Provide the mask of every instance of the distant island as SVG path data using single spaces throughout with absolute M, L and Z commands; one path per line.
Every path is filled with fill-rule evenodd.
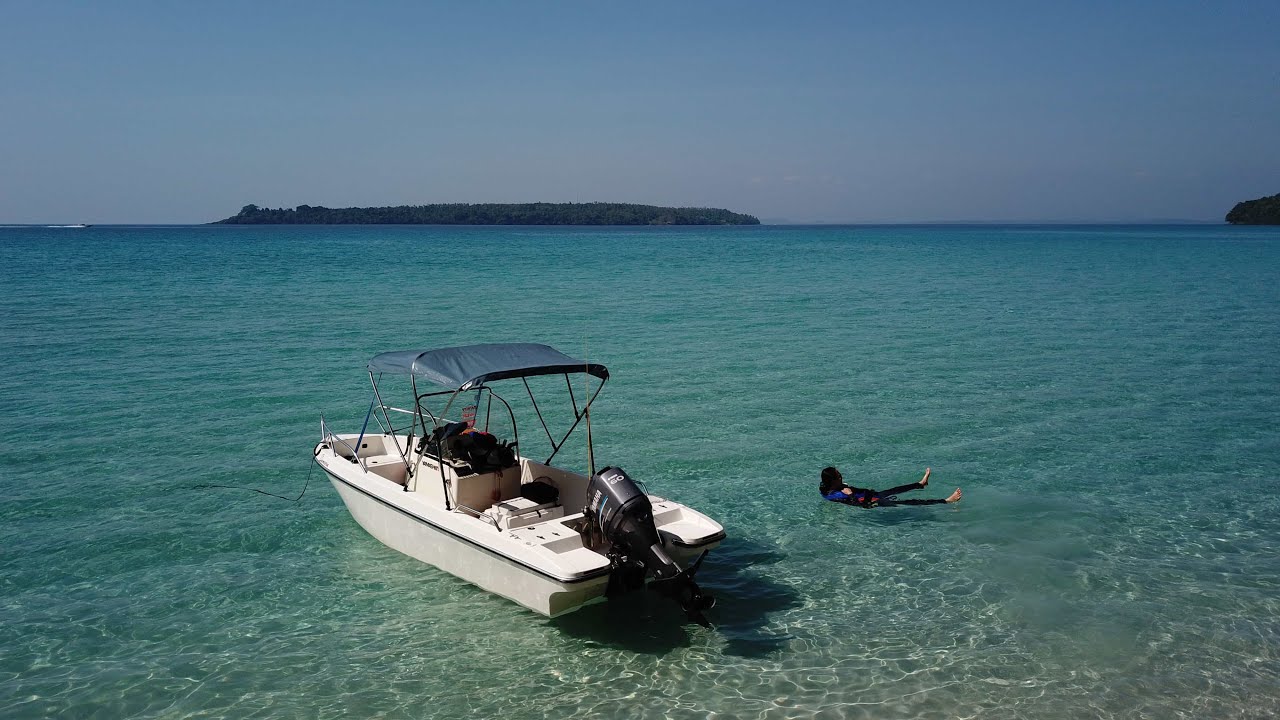
M 1256 225 L 1280 225 L 1280 193 L 1276 195 L 1240 202 L 1225 216 L 1226 222 L 1233 224 Z
M 440 204 L 408 206 L 357 208 L 330 208 L 319 206 L 300 205 L 292 209 L 261 208 L 252 204 L 244 206 L 238 214 L 210 224 L 427 224 L 452 225 L 759 225 L 757 217 L 714 208 L 678 208 L 616 203 L 539 203 L 505 204 L 487 203 L 483 204 Z

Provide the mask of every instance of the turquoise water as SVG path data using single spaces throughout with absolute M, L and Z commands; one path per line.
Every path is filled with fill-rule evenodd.
M 555 718 L 1274 717 L 1280 700 L 1280 229 L 1215 227 L 772 227 L 716 229 L 352 228 L 0 228 L 0 427 L 6 440 L 0 466 L 0 717 L 540 717 Z M 662 598 L 641 595 L 550 621 L 387 549 L 360 530 L 319 472 L 297 505 L 247 491 L 192 489 L 199 484 L 247 485 L 294 497 L 304 488 L 320 419 L 357 432 L 370 398 L 363 364 L 377 351 L 488 341 L 542 341 L 607 364 L 613 373 L 593 416 L 598 463 L 620 464 L 652 490 L 701 508 L 725 524 L 730 538 L 705 564 L 699 580 L 720 598 L 709 630 L 686 624 Z M 964 487 L 960 505 L 859 510 L 819 500 L 817 470 L 835 463 L 852 483 L 883 487 L 911 481 L 932 466 L 931 497 Z M 585 465 L 581 443 L 564 450 L 569 464 Z

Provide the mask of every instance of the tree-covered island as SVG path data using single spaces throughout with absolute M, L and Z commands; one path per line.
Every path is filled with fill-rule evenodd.
M 236 215 L 210 224 L 424 224 L 459 225 L 759 225 L 757 217 L 714 208 L 679 208 L 617 203 L 539 203 L 505 204 L 487 203 L 483 204 L 442 204 L 407 206 L 357 208 L 330 208 L 319 206 L 300 205 L 292 209 L 261 208 L 253 204 L 247 205 Z
M 1237 203 L 1234 207 L 1225 217 L 1226 222 L 1233 224 L 1256 225 L 1280 225 L 1280 193 L 1272 196 Z

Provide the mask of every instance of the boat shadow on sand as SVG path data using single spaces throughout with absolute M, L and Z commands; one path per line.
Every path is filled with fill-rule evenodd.
M 770 615 L 799 606 L 801 595 L 796 590 L 769 577 L 763 570 L 785 559 L 785 555 L 773 549 L 744 540 L 730 540 L 711 554 L 696 576 L 700 586 L 716 596 L 716 606 L 706 613 L 713 627 L 704 628 L 688 621 L 677 603 L 652 591 L 634 592 L 548 621 L 551 625 L 567 635 L 638 653 L 663 654 L 675 648 L 691 646 L 695 641 L 706 644 L 705 634 L 714 633 L 724 639 L 723 653 L 743 657 L 763 657 L 778 651 L 791 639 L 788 634 L 769 632 Z

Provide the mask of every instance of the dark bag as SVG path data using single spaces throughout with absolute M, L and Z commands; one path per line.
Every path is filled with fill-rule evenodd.
M 536 480 L 521 486 L 521 496 L 534 502 L 540 504 L 554 503 L 558 501 L 559 491 L 556 487 L 547 483 Z

